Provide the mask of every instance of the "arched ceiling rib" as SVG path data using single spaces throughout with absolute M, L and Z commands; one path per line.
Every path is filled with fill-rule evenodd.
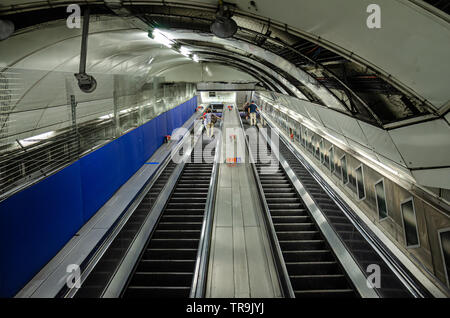
M 244 63 L 252 66 L 251 68 L 247 67 L 248 70 L 256 68 L 263 70 L 266 74 L 275 79 L 288 90 L 292 93 L 288 95 L 292 95 L 302 99 L 309 100 L 300 90 L 278 73 L 268 66 L 261 63 L 256 60 L 235 52 L 230 51 L 224 48 L 214 47 L 209 47 L 202 45 L 194 41 L 195 45 L 189 44 L 188 46 L 190 50 L 200 56 L 211 55 L 219 56 L 225 60 L 233 59 L 235 60 L 239 60 Z

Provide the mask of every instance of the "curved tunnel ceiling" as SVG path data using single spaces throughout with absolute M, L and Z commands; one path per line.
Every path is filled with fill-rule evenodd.
M 174 63 L 187 63 L 191 61 L 168 48 L 162 50 L 160 45 L 148 38 L 146 32 L 131 28 L 125 21 L 119 18 L 98 17 L 96 21 L 91 23 L 88 51 L 88 62 L 87 69 L 93 73 L 126 73 L 143 74 L 148 72 L 157 73 L 158 67 L 165 68 L 172 67 Z M 80 34 L 79 30 L 66 28 L 62 21 L 51 22 L 36 30 L 20 33 L 1 43 L 2 55 L 0 62 L 0 67 L 11 67 L 27 69 L 38 69 L 52 71 L 76 72 L 78 66 Z M 305 85 L 309 86 L 318 93 L 323 101 L 331 107 L 345 110 L 337 99 L 312 78 L 294 66 L 271 53 L 242 42 L 227 40 L 218 41 L 217 38 L 207 35 L 185 32 L 176 33 L 172 32 L 173 38 L 184 39 L 203 40 L 233 47 L 237 49 L 249 50 L 266 60 L 271 60 L 281 68 L 304 81 Z M 290 90 L 296 92 L 296 97 L 307 98 L 284 79 L 278 76 L 279 80 L 290 86 Z M 153 56 L 155 60 L 151 66 L 148 62 Z M 245 57 L 240 57 L 241 60 L 251 60 Z M 270 69 L 266 69 L 270 73 L 274 73 Z
M 201 58 L 221 70 L 228 70 L 227 81 L 234 76 L 237 81 L 244 79 L 262 83 L 266 88 L 303 99 L 307 96 L 312 101 L 387 130 L 395 128 L 396 121 L 416 119 L 404 125 L 430 120 L 439 121 L 439 131 L 428 129 L 422 140 L 432 141 L 434 150 L 449 144 L 442 138 L 448 133 L 450 92 L 447 87 L 450 80 L 450 65 L 447 61 L 450 51 L 450 28 L 444 14 L 436 14 L 416 5 L 417 0 L 378 0 L 382 10 L 382 29 L 369 30 L 365 24 L 367 16 L 366 10 L 369 0 L 348 0 L 343 3 L 332 0 L 315 1 L 311 0 L 289 1 L 256 0 L 253 7 L 249 1 L 229 1 L 236 4 L 233 8 L 240 30 L 238 35 L 231 39 L 218 39 L 205 31 L 218 3 L 212 0 L 203 0 L 178 2 L 167 1 L 123 1 L 125 11 L 115 10 L 94 16 L 90 29 L 87 72 L 102 74 L 131 74 L 142 77 L 142 84 L 151 76 L 167 76 L 173 79 L 176 71 L 202 69 L 191 60 L 147 38 L 148 25 L 160 25 L 178 41 L 196 51 Z M 0 42 L 0 68 L 12 67 L 37 71 L 27 77 L 27 85 L 32 88 L 52 73 L 59 72 L 75 73 L 78 69 L 80 30 L 67 28 L 64 20 L 48 21 L 34 28 L 32 22 L 5 41 Z M 405 154 L 419 145 L 406 138 L 412 130 L 423 135 L 423 127 L 413 127 L 402 136 L 399 129 L 385 138 L 392 138 L 392 151 L 400 158 L 396 161 L 409 168 L 421 171 L 448 169 L 449 165 L 444 156 L 407 162 Z M 39 1 L 4 0 L 0 8 L 0 15 L 21 9 L 29 17 L 52 4 L 57 9 L 59 0 Z M 372 129 L 363 122 L 355 121 L 355 128 L 359 134 L 366 134 Z M 53 103 L 31 94 L 22 106 L 41 101 L 48 106 Z M 379 113 L 384 102 L 398 113 L 391 117 Z M 51 20 L 67 16 L 61 3 L 58 11 Z M 346 78 L 346 71 L 354 72 L 356 76 Z M 348 136 L 357 134 L 349 128 Z M 8 7 L 22 3 L 23 7 Z M 77 3 L 100 2 L 87 0 Z M 209 80 L 221 80 L 211 76 Z M 100 5 L 105 12 L 103 0 Z
M 381 0 L 377 2 L 382 10 L 382 29 L 368 29 L 365 24 L 368 14 L 366 10 L 371 1 L 365 0 L 349 0 L 342 2 L 331 0 L 316 1 L 312 0 L 293 1 L 285 0 L 278 1 L 266 0 L 253 1 L 254 5 L 247 1 L 231 0 L 227 3 L 235 4 L 235 17 L 252 17 L 263 23 L 270 23 L 301 35 L 349 58 L 370 66 L 383 74 L 389 79 L 395 81 L 401 86 L 427 101 L 437 109 L 447 109 L 450 96 L 446 85 L 450 80 L 450 66 L 446 61 L 450 52 L 450 41 L 448 15 L 440 10 L 425 10 L 426 6 L 420 5 L 421 1 L 395 0 Z M 122 1 L 127 6 L 162 6 L 170 8 L 182 7 L 210 11 L 216 11 L 217 0 L 185 0 L 181 5 L 179 1 Z M 37 7 L 57 6 L 62 0 L 37 1 L 23 0 L 3 0 L 0 9 L 4 12 L 14 12 L 14 10 L 31 10 Z M 100 3 L 93 0 L 71 1 L 75 3 Z M 346 18 L 342 19 L 344 13 Z

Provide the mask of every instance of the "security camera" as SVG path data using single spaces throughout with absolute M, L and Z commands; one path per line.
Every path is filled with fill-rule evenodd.
M 81 90 L 85 93 L 89 93 L 93 92 L 96 88 L 97 87 L 97 83 L 94 77 L 90 75 L 83 73 L 78 73 L 74 75 L 76 77 L 78 81 L 78 85 L 80 89 Z

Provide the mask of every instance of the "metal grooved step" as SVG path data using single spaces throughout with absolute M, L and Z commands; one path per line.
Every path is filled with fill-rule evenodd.
M 189 297 L 192 282 L 195 269 L 198 248 L 213 165 L 212 163 L 187 163 L 162 213 L 159 221 L 130 279 L 127 287 L 122 297 Z M 192 153 L 191 162 L 197 162 Z
M 322 236 L 317 226 L 306 208 L 303 202 L 280 165 L 270 168 L 271 173 L 266 173 L 270 164 L 261 163 L 258 159 L 256 167 L 276 233 L 294 292 L 296 297 L 358 297 L 353 287 L 329 246 Z M 260 154 L 257 145 L 250 143 L 250 150 L 254 158 Z M 268 156 L 272 155 L 268 148 Z

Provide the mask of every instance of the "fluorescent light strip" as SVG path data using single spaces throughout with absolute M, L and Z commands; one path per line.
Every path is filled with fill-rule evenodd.
M 153 37 L 153 41 L 154 40 L 159 43 L 164 45 L 167 47 L 171 48 L 173 44 L 173 41 L 167 37 L 164 33 L 157 29 L 154 29 L 152 33 Z
M 55 135 L 55 131 L 51 131 L 49 132 L 48 132 L 37 135 L 20 140 L 20 142 L 22 145 L 23 146 L 27 146 L 41 141 L 45 139 L 47 139 Z
M 188 57 L 189 57 L 190 53 L 190 52 L 186 47 L 182 46 L 180 48 L 180 53 L 185 56 Z

